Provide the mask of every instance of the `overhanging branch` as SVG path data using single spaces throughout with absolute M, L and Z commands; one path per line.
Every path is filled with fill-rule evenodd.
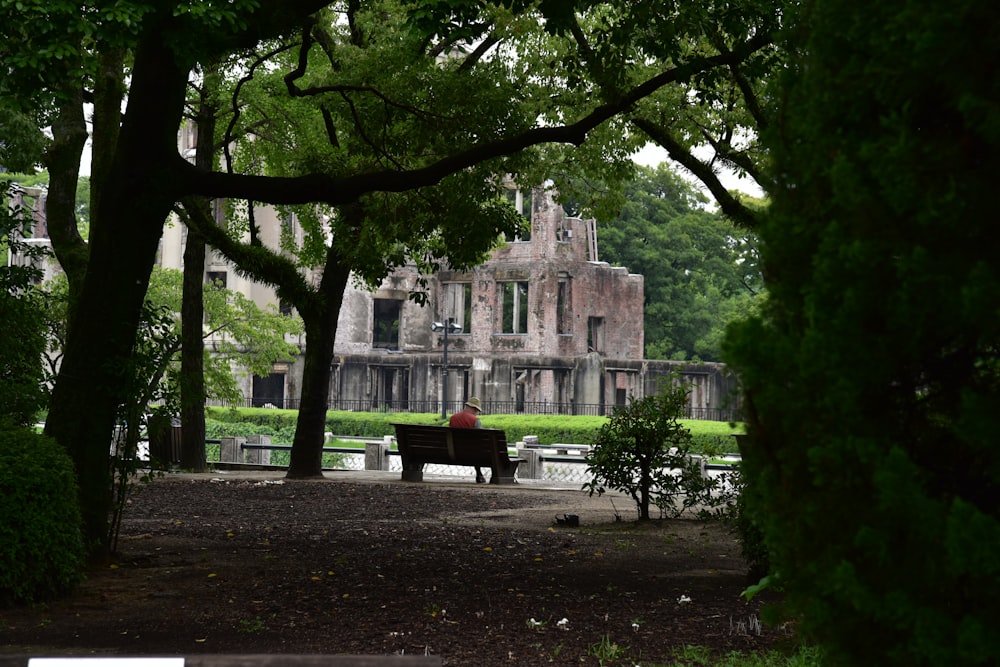
M 342 177 L 314 173 L 296 177 L 284 177 L 226 174 L 201 170 L 178 157 L 171 166 L 182 192 L 197 195 L 246 199 L 273 204 L 323 203 L 338 206 L 356 201 L 368 192 L 399 192 L 435 185 L 449 175 L 489 160 L 514 154 L 532 146 L 547 143 L 566 143 L 579 146 L 584 142 L 589 132 L 611 118 L 630 109 L 639 101 L 666 85 L 685 80 L 702 71 L 740 61 L 750 53 L 770 43 L 769 37 L 759 35 L 729 53 L 700 58 L 657 75 L 639 85 L 612 101 L 597 107 L 578 121 L 563 126 L 537 127 L 513 136 L 483 143 L 446 157 L 424 167 L 410 170 L 384 170 Z
M 747 229 L 754 229 L 758 223 L 756 214 L 749 208 L 743 205 L 721 182 L 711 167 L 697 158 L 688 150 L 675 141 L 671 135 L 660 126 L 648 120 L 634 117 L 631 122 L 655 142 L 666 150 L 670 158 L 682 165 L 707 187 L 717 201 L 723 213 L 736 224 Z

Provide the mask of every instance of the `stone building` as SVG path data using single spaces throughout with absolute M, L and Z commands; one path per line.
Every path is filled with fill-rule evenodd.
M 713 419 L 739 418 L 734 409 L 736 381 L 721 365 L 644 360 L 643 277 L 599 261 L 595 221 L 568 217 L 544 189 L 510 191 L 511 200 L 531 222 L 529 235 L 503 243 L 485 263 L 468 272 L 445 270 L 427 279 L 427 304 L 420 305 L 408 298 L 419 282 L 414 268 L 405 266 L 388 277 L 375 293 L 348 286 L 339 319 L 329 403 L 332 409 L 454 412 L 469 396 L 480 396 L 487 413 L 606 414 L 632 397 L 656 393 L 675 371 L 691 386 L 691 417 Z M 302 357 L 292 364 L 276 364 L 268 377 L 241 375 L 244 392 L 252 404 L 297 407 L 302 377 Z M 240 276 L 220 254 L 209 251 L 204 277 L 245 295 L 261 306 L 280 305 L 273 289 Z M 163 267 L 182 269 L 187 229 L 176 220 L 165 225 L 158 260 Z M 262 243 L 277 248 L 282 228 L 301 238 L 295 219 L 282 220 L 267 206 L 254 211 Z M 48 243 L 44 220 L 44 191 L 32 200 L 33 243 Z M 446 335 L 431 325 L 450 321 L 461 329 Z M 49 278 L 55 266 L 47 266 L 44 274 Z M 297 340 L 301 351 L 307 341 Z
M 427 281 L 428 302 L 421 306 L 408 298 L 419 280 L 414 269 L 404 267 L 387 278 L 375 293 L 351 287 L 345 292 L 335 347 L 336 358 L 330 394 L 332 408 L 453 413 L 469 396 L 480 396 L 487 413 L 519 413 L 608 414 L 613 406 L 625 404 L 630 397 L 658 391 L 662 382 L 676 369 L 692 386 L 691 405 L 693 417 L 719 418 L 735 385 L 719 365 L 684 364 L 643 360 L 643 277 L 598 261 L 595 221 L 568 217 L 547 192 L 536 188 L 532 193 L 511 191 L 511 198 L 531 223 L 530 235 L 509 241 L 493 252 L 489 260 L 469 272 L 443 270 Z M 301 374 L 301 363 L 277 369 L 269 378 L 257 378 L 253 391 L 255 405 L 295 403 Z M 451 321 L 461 330 L 446 334 L 432 325 Z

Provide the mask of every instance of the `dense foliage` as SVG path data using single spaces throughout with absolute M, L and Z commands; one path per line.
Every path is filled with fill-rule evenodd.
M 806 3 L 796 44 L 802 57 L 775 97 L 784 101 L 782 123 L 769 138 L 775 153 L 774 209 L 760 233 L 770 299 L 762 315 L 734 328 L 728 359 L 743 376 L 750 439 L 744 453 L 744 469 L 752 481 L 748 501 L 764 532 L 775 568 L 806 633 L 828 645 L 832 664 L 929 665 L 985 665 L 1000 662 L 1000 560 L 1000 450 L 995 439 L 1000 423 L 1000 240 L 995 226 L 997 160 L 1000 155 L 1000 110 L 995 63 L 1000 59 L 1000 4 L 972 0 L 943 4 L 924 0 L 899 0 L 862 4 L 847 0 L 818 0 Z
M 664 163 L 655 169 L 641 168 L 625 189 L 625 202 L 617 218 L 607 224 L 599 225 L 599 258 L 644 276 L 645 357 L 651 359 L 718 361 L 721 357 L 720 347 L 725 325 L 732 320 L 750 314 L 762 286 L 756 255 L 756 240 L 753 233 L 738 228 L 721 214 L 707 210 L 705 196 Z
M 72 463 L 64 450 L 54 440 L 37 434 L 25 427 L 0 428 L 0 573 L 0 604 L 35 602 L 51 599 L 70 591 L 82 578 L 84 551 L 76 484 Z
M 0 423 L 27 424 L 33 423 L 48 397 L 44 386 L 45 372 L 43 357 L 46 347 L 44 312 L 42 298 L 33 285 L 42 277 L 36 265 L 46 254 L 44 247 L 25 243 L 21 220 L 29 213 L 9 204 L 7 197 L 9 185 L 4 183 L 0 195 L 0 247 L 3 251 L 3 263 L 0 267 L 0 329 Z

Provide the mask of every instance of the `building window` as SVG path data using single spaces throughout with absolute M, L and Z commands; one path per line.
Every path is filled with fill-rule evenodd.
M 472 282 L 456 282 L 454 283 L 444 283 L 443 288 L 444 305 L 443 310 L 445 317 L 451 318 L 453 322 L 461 325 L 463 333 L 471 333 L 471 304 Z
M 516 189 L 507 189 L 505 195 L 507 199 L 524 220 L 524 224 L 521 230 L 512 241 L 519 242 L 526 242 L 531 240 L 531 225 L 532 193 L 530 189 L 526 192 Z
M 373 347 L 387 349 L 399 349 L 399 333 L 401 301 L 394 299 L 381 299 L 375 298 L 374 303 L 373 336 Z
M 569 276 L 562 272 L 559 276 L 557 291 L 557 334 L 568 334 L 572 333 L 571 322 L 571 285 Z
M 501 333 L 516 334 L 526 334 L 528 317 L 528 282 L 523 281 L 498 282 L 498 293 L 500 301 L 498 310 L 502 314 Z
M 590 317 L 588 321 L 588 352 L 604 353 L 605 349 L 605 336 L 604 327 L 605 321 L 603 317 Z
M 252 407 L 270 407 L 285 408 L 285 373 L 271 373 L 267 376 L 253 376 Z
M 223 290 L 227 288 L 227 271 L 209 271 L 207 274 L 207 282 L 212 285 Z
M 279 298 L 279 302 L 278 309 L 280 314 L 287 317 L 291 317 L 293 313 L 293 305 L 289 302 Z

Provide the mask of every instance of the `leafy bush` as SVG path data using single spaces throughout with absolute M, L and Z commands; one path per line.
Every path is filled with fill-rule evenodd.
M 27 603 L 55 598 L 72 590 L 81 581 L 84 553 L 77 486 L 71 461 L 65 451 L 53 440 L 22 427 L 0 428 L 0 496 L 3 500 L 3 510 L 0 514 L 0 604 Z
M 42 276 L 34 264 L 43 260 L 49 253 L 43 246 L 23 242 L 24 230 L 21 226 L 22 209 L 10 210 L 6 190 L 11 185 L 4 183 L 0 195 L 0 247 L 10 254 L 21 253 L 32 260 L 23 265 L 18 262 L 0 262 L 0 321 L 4 322 L 0 330 L 0 417 L 4 422 L 25 425 L 32 423 L 46 402 L 44 355 L 47 343 L 42 295 L 32 285 Z
M 699 464 L 690 457 L 690 433 L 679 421 L 688 399 L 688 388 L 676 385 L 659 395 L 632 399 L 628 406 L 616 409 L 609 422 L 601 428 L 594 442 L 594 448 L 586 455 L 587 473 L 593 478 L 582 487 L 600 495 L 610 488 L 626 493 L 636 502 L 639 520 L 648 520 L 650 505 L 654 504 L 669 513 L 675 514 L 699 501 L 701 496 L 687 494 L 686 489 L 704 486 Z M 676 499 L 682 497 L 682 507 L 677 506 Z

